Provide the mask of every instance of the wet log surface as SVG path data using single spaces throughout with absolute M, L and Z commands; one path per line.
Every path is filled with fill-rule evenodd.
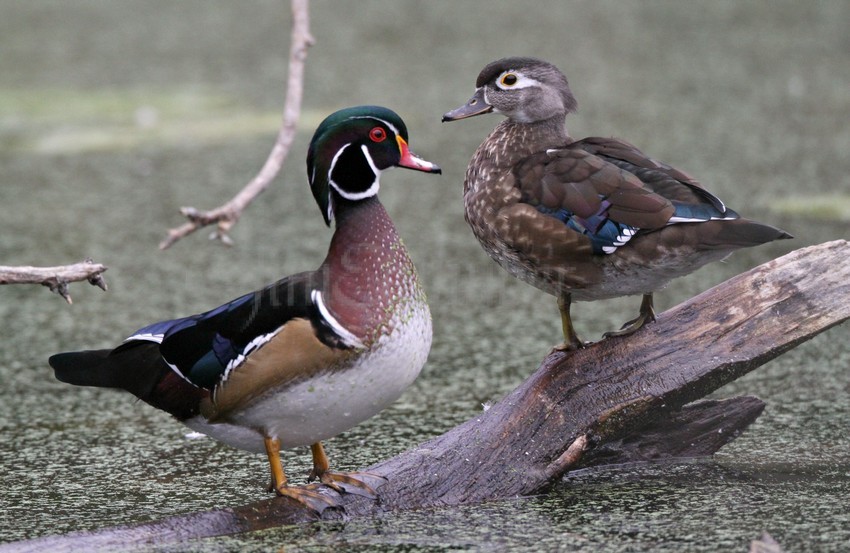
M 753 397 L 697 401 L 703 397 L 805 341 L 850 318 L 850 243 L 840 240 L 798 250 L 731 279 L 661 314 L 657 322 L 628 337 L 607 339 L 577 352 L 551 353 L 525 382 L 486 412 L 423 444 L 364 470 L 387 478 L 375 500 L 348 494 L 338 497 L 341 507 L 324 511 L 322 519 L 372 515 L 383 511 L 466 504 L 539 493 L 559 480 L 568 470 L 643 460 L 710 455 L 735 437 L 759 415 L 765 404 Z M 289 498 L 274 498 L 234 508 L 178 516 L 146 524 L 9 544 L 0 550 L 25 550 L 30 547 L 64 551 L 120 545 L 164 543 L 208 536 L 225 535 L 317 519 L 316 515 Z

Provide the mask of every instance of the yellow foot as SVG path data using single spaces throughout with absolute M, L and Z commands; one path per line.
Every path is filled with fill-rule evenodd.
M 604 338 L 627 336 L 635 332 L 648 323 L 656 321 L 654 313 L 648 313 L 646 314 L 642 314 L 630 321 L 629 321 L 622 326 L 620 330 L 616 331 L 610 331 L 603 334 Z
M 557 352 L 563 352 L 576 351 L 584 348 L 594 343 L 590 341 L 584 342 L 576 338 L 575 341 L 566 341 L 561 344 L 554 346 L 550 352 L 550 354 Z
M 653 304 L 653 297 L 652 293 L 647 293 L 643 295 L 641 304 L 639 310 L 639 315 L 635 318 L 625 323 L 620 330 L 616 331 L 607 332 L 603 335 L 605 338 L 626 336 L 632 334 L 646 324 L 655 321 L 656 317 Z
M 321 515 L 324 510 L 329 507 L 336 507 L 340 505 L 338 501 L 332 497 L 318 491 L 320 487 L 316 485 L 310 485 L 303 487 L 292 487 L 284 485 L 274 489 L 277 495 L 291 498 L 301 503 L 318 514 Z
M 373 473 L 363 472 L 356 472 L 346 473 L 340 472 L 324 471 L 322 474 L 316 474 L 311 472 L 309 480 L 317 478 L 325 485 L 335 490 L 340 493 L 346 493 L 363 496 L 372 499 L 377 499 L 376 489 L 386 483 L 386 478 Z

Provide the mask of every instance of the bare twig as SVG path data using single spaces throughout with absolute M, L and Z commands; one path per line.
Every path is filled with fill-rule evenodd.
M 561 476 L 571 467 L 577 464 L 588 444 L 588 438 L 587 434 L 582 434 L 553 462 L 545 469 L 545 476 L 549 481 L 553 481 Z
M 108 267 L 94 262 L 88 258 L 82 262 L 70 265 L 49 267 L 17 266 L 0 266 L 0 285 L 9 284 L 42 284 L 63 297 L 69 304 L 73 303 L 68 290 L 68 283 L 86 280 L 91 284 L 97 286 L 103 290 L 107 290 L 107 286 L 102 274 Z
M 296 127 L 300 114 L 303 88 L 304 63 L 308 49 L 314 42 L 309 30 L 308 0 L 291 0 L 292 19 L 291 42 L 286 96 L 282 123 L 275 143 L 265 163 L 256 176 L 228 202 L 212 210 L 201 211 L 193 207 L 184 207 L 179 210 L 189 221 L 182 225 L 169 230 L 168 235 L 159 245 L 159 249 L 166 249 L 180 239 L 208 225 L 217 224 L 217 229 L 210 235 L 210 239 L 217 239 L 230 246 L 232 242 L 228 232 L 241 216 L 243 210 L 267 187 L 280 171 L 292 145 L 296 132 Z

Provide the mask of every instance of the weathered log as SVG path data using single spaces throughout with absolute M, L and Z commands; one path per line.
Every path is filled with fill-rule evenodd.
M 648 458 L 712 454 L 759 415 L 764 404 L 753 398 L 691 403 L 850 317 L 850 243 L 840 240 L 798 250 L 729 280 L 660 315 L 657 322 L 628 337 L 606 339 L 580 351 L 551 353 L 528 379 L 493 407 L 442 435 L 365 470 L 386 477 L 376 500 L 348 494 L 338 497 L 342 508 L 325 510 L 323 519 L 368 515 L 384 511 L 470 503 L 533 494 L 545 489 L 571 469 Z M 173 517 L 154 523 L 30 541 L 57 551 L 116 544 L 162 542 L 241 532 L 316 519 L 314 515 L 289 498 L 274 498 L 235 508 Z
M 739 436 L 764 410 L 766 403 L 750 395 L 728 399 L 699 401 L 685 406 L 679 411 L 673 411 L 618 439 L 606 442 L 593 449 L 587 450 L 577 464 L 572 468 L 576 469 L 648 461 L 695 458 L 709 456 Z

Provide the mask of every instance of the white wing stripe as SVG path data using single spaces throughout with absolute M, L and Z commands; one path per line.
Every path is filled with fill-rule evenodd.
M 257 336 L 247 344 L 240 354 L 238 355 L 227 364 L 226 368 L 221 380 L 226 381 L 231 371 L 243 363 L 246 358 L 252 353 L 268 342 L 282 330 L 283 326 L 281 326 L 269 333 Z
M 122 343 L 125 343 L 136 340 L 146 341 L 150 341 L 161 344 L 164 338 L 164 334 L 160 333 L 156 334 L 150 333 L 143 333 L 131 336 L 125 339 Z

